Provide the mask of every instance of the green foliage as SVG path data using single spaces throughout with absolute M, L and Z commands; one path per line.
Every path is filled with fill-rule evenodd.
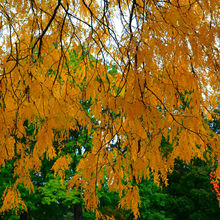
M 39 188 L 39 193 L 41 194 L 42 198 L 41 203 L 44 205 L 52 205 L 56 207 L 62 204 L 62 206 L 67 206 L 65 207 L 71 208 L 73 204 L 79 203 L 81 202 L 78 196 L 80 194 L 72 190 L 68 193 L 67 192 L 67 183 L 65 180 L 62 184 L 59 177 L 54 177 L 51 173 L 49 179 L 49 180 L 44 186 L 40 187 Z
M 210 183 L 209 174 L 212 168 L 204 162 L 200 160 L 196 159 L 190 163 L 192 164 L 187 165 L 181 161 L 177 161 L 173 173 L 169 175 L 168 187 L 164 188 L 164 192 L 168 194 L 166 202 L 166 213 L 174 219 L 179 219 L 177 220 L 185 219 L 189 219 L 212 220 L 220 218 L 220 210 L 218 206 L 218 202 L 215 194 L 212 190 L 212 187 Z
M 119 196 L 117 192 L 109 192 L 108 188 L 104 186 L 102 190 L 98 193 L 99 199 L 100 197 L 100 206 L 99 208 L 101 212 L 105 215 L 110 216 L 114 216 L 115 219 L 119 220 L 123 220 L 127 219 L 130 214 L 130 211 L 126 211 L 118 207 L 119 201 Z
M 171 220 L 171 218 L 168 218 L 166 212 L 165 213 L 166 207 L 166 201 L 168 196 L 165 192 L 164 194 L 161 189 L 154 183 L 152 177 L 150 180 L 146 180 L 141 183 L 139 187 L 140 187 L 140 192 L 141 202 L 140 213 L 141 215 L 140 219 L 160 220 Z
M 160 148 L 161 154 L 162 152 L 163 157 L 168 158 L 170 153 L 173 151 L 173 147 L 172 144 L 170 144 L 168 140 L 166 140 L 164 136 L 162 136 Z

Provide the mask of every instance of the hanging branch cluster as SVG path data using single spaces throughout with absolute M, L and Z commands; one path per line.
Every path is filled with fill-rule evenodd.
M 41 160 L 46 153 L 48 160 L 60 155 L 53 145 L 54 137 L 60 144 L 68 135 L 68 131 L 75 128 L 79 124 L 92 132 L 93 148 L 85 153 L 77 168 L 78 172 L 70 181 L 70 188 L 74 186 L 82 188 L 87 208 L 96 209 L 98 204 L 96 188 L 101 186 L 104 179 L 104 172 L 107 176 L 109 189 L 119 191 L 122 207 L 132 208 L 135 217 L 138 217 L 138 206 L 140 202 L 136 183 L 149 176 L 149 170 L 153 173 L 156 182 L 162 181 L 166 184 L 166 173 L 173 168 L 175 157 L 188 162 L 194 157 L 202 158 L 208 145 L 213 149 L 213 157 L 220 154 L 218 134 L 210 134 L 210 130 L 204 121 L 204 117 L 211 118 L 213 108 L 217 106 L 217 98 L 220 92 L 219 57 L 219 4 L 217 0 L 163 0 L 110 0 L 50 0 L 46 1 L 34 0 L 0 0 L 0 7 L 0 64 L 0 166 L 4 166 L 5 162 L 11 159 L 15 160 L 14 174 L 16 181 L 14 187 L 21 182 L 27 187 L 32 188 L 29 170 L 40 172 Z M 36 135 L 21 144 L 22 137 L 26 137 L 24 122 L 28 121 L 36 126 Z M 54 164 L 55 173 L 69 167 L 69 157 L 61 157 Z M 166 158 L 161 147 L 162 136 L 173 146 Z M 89 109 L 85 110 L 82 103 L 90 103 Z M 36 143 L 33 149 L 29 146 L 34 140 Z M 20 193 L 16 193 L 18 199 Z

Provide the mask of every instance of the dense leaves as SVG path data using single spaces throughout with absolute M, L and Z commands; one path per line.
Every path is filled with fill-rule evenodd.
M 30 192 L 34 187 L 30 172 L 40 173 L 42 162 L 45 157 L 53 162 L 52 170 L 63 179 L 67 178 L 65 170 L 70 168 L 73 159 L 69 151 L 62 152 L 65 141 L 69 140 L 71 131 L 86 129 L 93 147 L 81 152 L 81 159 L 77 166 L 75 174 L 69 182 L 69 188 L 80 188 L 87 208 L 93 210 L 98 208 L 99 200 L 96 190 L 101 188 L 106 177 L 109 190 L 119 192 L 120 208 L 131 208 L 135 219 L 139 216 L 138 207 L 140 203 L 138 184 L 143 178 L 148 178 L 151 169 L 156 182 L 167 184 L 167 172 L 173 169 L 175 159 L 179 158 L 188 163 L 194 157 L 204 158 L 204 153 L 208 147 L 212 148 L 211 158 L 213 164 L 219 157 L 219 135 L 211 131 L 204 118 L 219 117 L 213 110 L 217 105 L 220 87 L 218 54 L 219 50 L 218 1 L 200 0 L 196 1 L 186 0 L 177 1 L 135 0 L 120 1 L 56 0 L 43 1 L 39 0 L 0 0 L 0 26 L 1 36 L 0 63 L 0 166 L 4 167 L 8 160 L 13 160 L 13 175 L 15 180 L 9 185 L 4 194 L 5 201 L 0 211 L 23 206 L 18 186 L 22 183 Z M 33 133 L 31 137 L 26 131 L 25 121 L 33 125 Z M 163 138 L 170 143 L 166 148 L 160 148 Z M 217 178 L 220 177 L 220 169 L 216 169 Z M 14 198 L 13 206 L 9 201 Z M 97 211 L 97 218 L 101 217 Z M 71 145 L 72 150 L 76 147 Z
M 175 169 L 173 173 L 169 177 L 169 183 L 168 187 L 164 188 L 165 192 L 169 195 L 166 204 L 167 214 L 173 219 L 210 219 L 218 219 L 220 216 L 220 211 L 216 195 L 210 183 L 209 173 L 211 172 L 212 168 L 208 164 L 197 159 L 193 161 L 188 165 L 180 161 L 176 161 Z

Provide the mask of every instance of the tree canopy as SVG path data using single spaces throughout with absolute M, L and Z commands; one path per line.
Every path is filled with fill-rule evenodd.
M 97 189 L 101 188 L 106 177 L 109 190 L 119 190 L 120 207 L 131 208 L 135 218 L 139 216 L 138 209 L 140 202 L 139 192 L 137 184 L 144 178 L 149 177 L 149 170 L 153 173 L 155 181 L 167 183 L 167 172 L 173 169 L 175 157 L 189 163 L 193 157 L 204 159 L 204 153 L 208 147 L 212 149 L 209 156 L 214 161 L 220 157 L 219 135 L 211 131 L 204 118 L 218 117 L 213 109 L 217 106 L 220 89 L 219 62 L 219 4 L 217 0 L 168 0 L 164 1 L 150 0 L 103 1 L 93 0 L 50 0 L 46 1 L 36 0 L 0 0 L 0 28 L 1 34 L 0 63 L 0 166 L 4 166 L 6 161 L 15 159 L 13 174 L 16 182 L 5 190 L 2 210 L 23 205 L 17 186 L 20 182 L 30 190 L 34 189 L 29 171 L 40 172 L 42 159 L 45 155 L 49 160 L 58 157 L 53 166 L 54 173 L 60 175 L 62 179 L 72 160 L 69 154 L 61 154 L 64 143 L 69 137 L 70 130 L 85 128 L 92 140 L 93 148 L 83 148 L 83 155 L 76 169 L 77 173 L 69 182 L 69 188 L 80 188 L 87 208 L 95 210 L 98 205 Z M 28 122 L 33 125 L 34 135 L 28 136 L 25 129 Z M 170 143 L 166 148 L 160 148 L 163 139 Z M 215 173 L 220 178 L 220 166 Z

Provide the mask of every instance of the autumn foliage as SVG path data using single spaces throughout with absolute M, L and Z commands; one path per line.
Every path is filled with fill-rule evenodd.
M 220 198 L 219 185 L 215 172 L 216 171 L 212 171 L 211 173 L 210 171 L 210 181 L 213 187 L 213 190 L 216 194 L 218 200 L 220 203 Z
M 138 207 L 140 203 L 139 191 L 136 183 L 149 176 L 150 170 L 154 175 L 155 181 L 167 183 L 167 172 L 173 169 L 175 157 L 188 162 L 194 157 L 203 158 L 207 147 L 212 148 L 211 159 L 220 156 L 219 135 L 211 131 L 203 118 L 211 118 L 219 96 L 220 88 L 219 61 L 219 2 L 215 0 L 170 0 L 166 1 L 148 0 L 105 1 L 91 0 L 50 0 L 46 1 L 34 0 L 0 0 L 0 7 L 0 65 L 0 166 L 4 166 L 8 160 L 15 159 L 14 172 L 15 184 L 6 189 L 4 197 L 5 201 L 1 211 L 12 207 L 9 197 L 16 200 L 13 205 L 23 205 L 19 192 L 16 188 L 17 184 L 22 183 L 29 189 L 33 188 L 30 176 L 30 171 L 40 172 L 42 159 L 45 155 L 50 160 L 57 156 L 59 157 L 53 166 L 54 173 L 63 177 L 71 161 L 70 155 L 59 156 L 65 140 L 69 138 L 69 129 L 76 129 L 80 126 L 87 129 L 92 138 L 93 148 L 85 151 L 83 157 L 78 165 L 76 174 L 69 183 L 69 188 L 77 187 L 82 189 L 84 200 L 87 208 L 95 210 L 99 204 L 96 189 L 101 187 L 105 177 L 107 177 L 109 190 L 118 190 L 121 198 L 120 207 L 131 208 L 135 217 L 138 217 Z M 161 147 L 162 137 L 173 146 L 165 155 Z M 35 131 L 33 136 L 27 136 L 25 123 L 34 124 Z M 54 140 L 59 143 L 59 147 L 53 145 Z M 220 178 L 219 167 L 215 175 Z

